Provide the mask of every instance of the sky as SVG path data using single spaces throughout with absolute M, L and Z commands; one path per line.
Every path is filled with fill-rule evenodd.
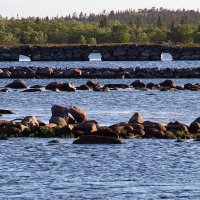
M 108 11 L 115 10 L 135 9 L 156 7 L 157 8 L 164 7 L 162 8 L 177 9 L 183 9 L 181 8 L 189 9 L 193 9 L 195 10 L 200 9 L 200 0 L 0 0 L 0 15 L 4 17 L 15 17 L 19 14 L 19 17 L 36 16 L 42 17 L 49 16 L 49 17 L 56 16 L 65 16 L 74 12 L 79 13 L 82 11 L 85 13 L 100 13 L 104 10 Z

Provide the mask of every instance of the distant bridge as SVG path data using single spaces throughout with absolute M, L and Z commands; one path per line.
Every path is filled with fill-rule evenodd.
M 90 53 L 101 53 L 101 61 L 157 61 L 162 60 L 162 53 L 170 53 L 173 60 L 200 60 L 200 47 L 183 47 L 164 45 L 136 45 L 125 44 L 121 45 L 92 45 L 94 46 L 89 45 L 59 46 L 31 46 L 9 47 L 0 47 L 0 61 L 19 61 L 20 54 L 22 55 L 30 57 L 31 61 L 88 61 Z

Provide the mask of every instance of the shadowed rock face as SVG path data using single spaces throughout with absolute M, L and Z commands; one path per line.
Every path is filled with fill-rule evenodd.
M 100 136 L 84 136 L 80 138 L 79 139 L 74 141 L 73 144 L 123 144 L 124 142 L 119 139 L 110 137 Z

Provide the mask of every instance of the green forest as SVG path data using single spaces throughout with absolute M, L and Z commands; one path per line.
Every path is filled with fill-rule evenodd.
M 18 18 L 20 17 L 10 18 L 0 17 L 0 45 L 43 44 L 41 45 L 62 44 L 91 44 L 124 43 L 147 44 L 189 44 L 191 45 L 200 44 L 200 12 L 192 10 L 171 10 L 160 8 L 161 9 L 152 8 L 148 9 L 117 11 L 118 12 L 112 11 L 108 12 L 104 11 L 100 14 L 96 14 L 74 13 L 72 15 L 68 15 L 64 17 L 48 17 L 42 18 L 36 17 Z

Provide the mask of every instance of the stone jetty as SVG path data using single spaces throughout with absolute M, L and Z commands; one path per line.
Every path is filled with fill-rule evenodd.
M 20 121 L 11 120 L 13 121 L 0 120 L 0 138 L 4 139 L 11 137 L 23 137 L 56 138 L 82 138 L 75 143 L 85 144 L 90 143 L 109 143 L 118 144 L 123 143 L 119 139 L 135 139 L 139 138 L 141 139 L 148 138 L 167 139 L 176 139 L 180 140 L 185 139 L 191 139 L 200 140 L 200 118 L 195 119 L 190 125 L 185 124 L 179 121 L 172 122 L 168 123 L 164 123 L 145 120 L 141 113 L 134 113 L 133 116 L 130 116 L 130 120 L 125 122 L 121 122 L 107 126 L 101 126 L 94 120 L 89 120 L 87 114 L 83 109 L 76 106 L 65 106 L 53 105 L 51 109 L 52 115 L 49 121 L 47 124 L 39 120 L 33 116 L 27 116 Z
M 0 67 L 0 79 L 27 78 L 43 79 L 43 78 L 47 79 L 56 78 L 85 78 L 114 79 L 119 78 L 200 78 L 200 67 L 192 68 L 157 68 L 159 67 L 151 68 L 139 68 L 141 67 L 125 68 L 122 67 L 118 68 L 96 68 L 92 67 L 88 68 L 81 67 L 83 68 L 55 68 L 45 67 L 47 68 L 41 67 L 7 67 L 9 68 Z

